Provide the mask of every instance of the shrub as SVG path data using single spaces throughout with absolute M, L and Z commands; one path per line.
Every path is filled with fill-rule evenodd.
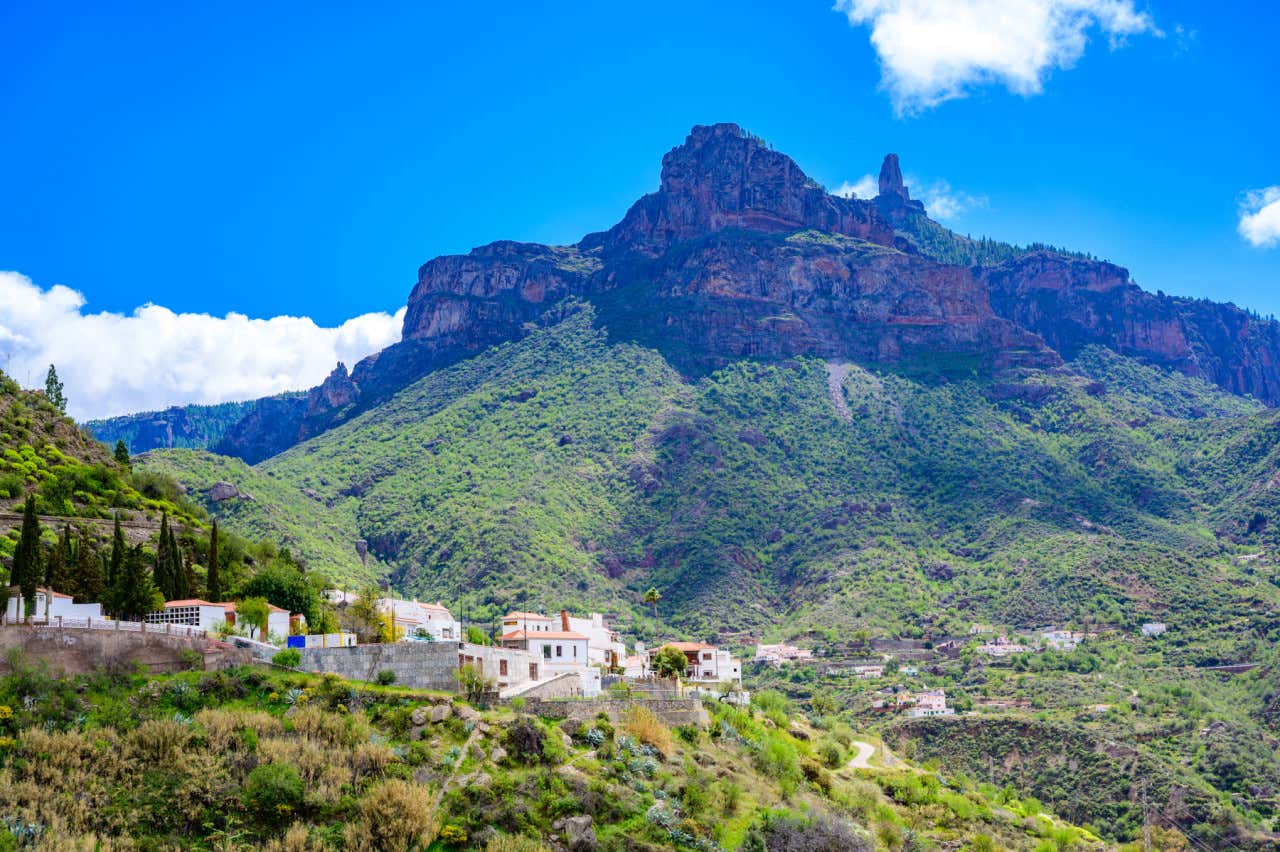
M 304 785 L 298 770 L 291 765 L 279 763 L 269 763 L 254 768 L 250 773 L 244 787 L 243 800 L 247 808 L 263 821 L 272 824 L 282 824 L 288 821 L 302 800 L 304 792 Z
M 540 762 L 544 759 L 545 741 L 545 735 L 533 721 L 527 718 L 517 718 L 506 731 L 505 740 L 506 748 L 513 759 L 520 763 L 531 764 Z
M 484 852 L 550 852 L 549 848 L 539 841 L 523 835 L 501 835 L 491 839 L 484 848 Z
M 288 668 L 298 668 L 301 662 L 301 653 L 298 649 L 289 648 L 277 652 L 272 658 L 272 662 L 280 666 Z
M 768 852 L 827 852 L 831 850 L 847 850 L 851 852 L 869 852 L 873 848 L 871 842 L 848 824 L 829 817 L 820 817 L 810 821 L 791 818 L 770 819 L 764 828 L 763 837 Z
M 377 683 L 385 686 L 393 684 L 396 680 L 396 672 L 391 669 L 384 669 L 377 672 L 376 679 Z
M 673 753 L 674 746 L 670 730 L 646 707 L 639 705 L 631 705 L 622 714 L 621 725 L 624 730 L 639 741 L 652 746 L 664 755 Z
M 824 765 L 830 768 L 838 768 L 843 762 L 843 752 L 839 743 L 832 739 L 824 739 L 818 745 L 816 750 L 818 756 Z
M 397 779 L 383 782 L 372 788 L 359 804 L 359 819 L 348 826 L 344 836 L 345 848 L 363 852 L 374 852 L 378 850 L 405 850 L 426 846 L 432 833 L 431 794 L 428 788 L 401 780 Z

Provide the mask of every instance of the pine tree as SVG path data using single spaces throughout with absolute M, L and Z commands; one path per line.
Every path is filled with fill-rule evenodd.
M 132 620 L 139 620 L 148 613 L 160 609 L 164 604 L 163 598 L 147 570 L 146 559 L 140 544 L 127 551 L 113 593 L 115 602 L 116 614 L 123 619 Z
M 216 518 L 212 523 L 210 538 L 208 564 L 206 576 L 206 589 L 207 599 L 212 602 L 220 602 L 222 598 L 222 591 L 220 579 L 220 574 L 218 544 L 218 530 Z
M 28 497 L 25 504 L 20 536 L 15 552 L 12 582 L 20 588 L 24 603 L 24 617 L 28 618 L 35 614 L 36 596 L 39 583 L 42 576 L 40 537 L 40 525 L 36 514 L 34 497 Z
M 89 603 L 99 601 L 103 590 L 102 561 L 98 554 L 94 552 L 87 530 L 82 529 L 76 549 L 75 566 L 73 573 L 74 598 L 77 603 Z
M 128 448 L 123 439 L 117 441 L 114 452 L 114 458 L 117 463 L 125 467 L 131 467 L 131 458 Z
M 46 397 L 57 407 L 59 411 L 65 414 L 67 401 L 64 395 L 64 387 L 58 376 L 55 366 L 51 363 L 46 376 L 45 389 Z

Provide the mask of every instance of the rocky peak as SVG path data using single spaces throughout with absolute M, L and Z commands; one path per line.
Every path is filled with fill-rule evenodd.
M 889 153 L 884 158 L 879 176 L 879 195 L 897 195 L 905 201 L 910 199 L 908 189 L 904 184 L 898 156 L 896 153 Z
M 335 368 L 321 385 L 311 390 L 308 395 L 300 435 L 303 439 L 322 430 L 315 427 L 315 423 L 327 423 L 333 412 L 355 405 L 360 399 L 360 389 L 349 373 L 344 363 L 338 362 Z
M 884 245 L 893 245 L 892 227 L 880 217 L 871 202 L 831 196 L 789 157 L 770 148 L 764 141 L 731 123 L 694 127 L 683 144 L 671 150 L 663 157 L 660 190 L 637 201 L 622 222 L 605 235 L 605 248 L 651 255 L 661 254 L 668 246 L 729 228 L 774 233 L 783 233 L 808 228 L 856 237 Z

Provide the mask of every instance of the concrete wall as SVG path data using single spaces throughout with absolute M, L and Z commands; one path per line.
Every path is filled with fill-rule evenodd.
M 191 665 L 183 660 L 183 651 L 193 649 L 201 654 L 202 668 L 210 670 L 248 663 L 251 658 L 247 652 L 204 639 L 155 633 L 32 626 L 9 625 L 0 627 L 0 672 L 8 672 L 7 654 L 11 648 L 19 648 L 27 659 L 45 660 L 53 671 L 70 675 L 90 673 L 103 668 L 131 667 L 138 663 L 145 664 L 152 673 L 163 673 L 190 669 Z
M 415 688 L 457 692 L 456 672 L 459 667 L 459 645 L 455 642 L 403 642 L 399 643 L 358 645 L 354 647 L 300 649 L 301 661 L 299 668 L 308 671 L 337 674 L 346 679 L 376 682 L 378 672 L 389 669 L 396 673 L 395 684 Z
M 667 726 L 685 725 L 706 726 L 709 722 L 709 716 L 699 699 L 624 700 L 606 699 L 574 700 L 550 700 L 528 699 L 524 710 L 536 715 L 557 718 L 565 718 L 588 722 L 603 712 L 616 724 L 627 709 L 635 705 L 642 706 L 654 713 Z

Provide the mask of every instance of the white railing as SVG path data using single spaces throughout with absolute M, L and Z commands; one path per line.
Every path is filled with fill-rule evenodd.
M 182 636 L 193 638 L 206 638 L 209 634 L 207 630 L 194 626 L 171 623 L 156 623 L 125 621 L 107 618 L 83 618 L 54 616 L 46 619 L 33 618 L 29 621 L 5 622 L 12 626 L 51 627 L 59 629 L 82 629 Z

